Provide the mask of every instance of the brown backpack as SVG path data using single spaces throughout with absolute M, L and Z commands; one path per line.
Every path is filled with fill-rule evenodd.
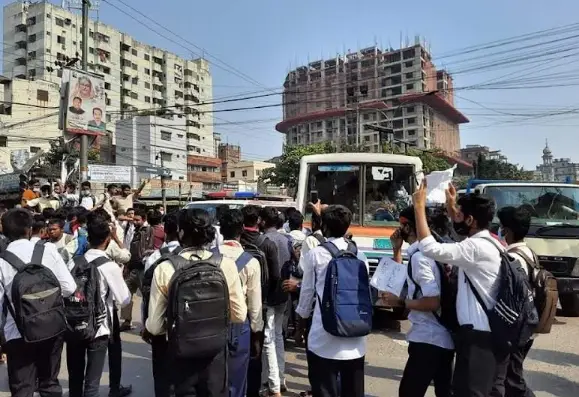
M 144 269 L 143 257 L 145 258 L 147 251 L 153 250 L 154 244 L 153 234 L 154 230 L 151 226 L 142 227 L 136 231 L 131 242 L 130 247 L 131 259 L 130 264 L 130 268 Z
M 532 259 L 521 249 L 514 248 L 508 252 L 518 255 L 524 259 L 527 264 L 531 285 L 535 294 L 534 299 L 535 304 L 539 317 L 539 321 L 536 328 L 535 333 L 540 334 L 545 334 L 550 333 L 551 328 L 554 321 L 557 307 L 558 296 L 557 280 L 552 274 L 540 266 L 538 258 L 534 252 Z

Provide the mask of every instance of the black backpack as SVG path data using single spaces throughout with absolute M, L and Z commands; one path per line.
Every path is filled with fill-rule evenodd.
M 40 241 L 35 244 L 30 263 L 26 264 L 15 254 L 8 250 L 3 252 L 0 257 L 12 266 L 17 272 L 12 282 L 11 296 L 6 295 L 4 310 L 10 312 L 21 335 L 26 343 L 41 342 L 55 337 L 63 333 L 66 329 L 66 322 L 60 282 L 49 268 L 42 265 L 42 261 L 45 247 L 45 241 Z
M 264 243 L 267 238 L 266 236 L 262 234 L 257 239 L 255 244 L 250 243 L 243 245 L 244 251 L 252 255 L 256 259 L 257 259 L 260 265 L 261 275 L 261 280 L 262 298 L 263 302 L 266 302 L 269 290 L 269 268 L 267 263 L 267 259 L 265 253 L 261 249 L 262 244 Z
M 171 279 L 168 290 L 167 322 L 168 336 L 168 350 L 173 358 L 202 359 L 213 357 L 228 346 L 230 327 L 230 314 L 228 285 L 220 266 L 223 257 L 219 254 L 213 254 L 209 259 L 192 259 L 188 260 L 179 255 L 172 255 L 168 259 L 175 268 L 175 272 Z
M 71 296 L 64 298 L 64 302 L 66 318 L 68 325 L 67 340 L 84 341 L 89 341 L 93 340 L 100 326 L 107 321 L 107 308 L 100 295 L 100 276 L 97 268 L 111 261 L 109 258 L 104 256 L 97 257 L 89 263 L 84 256 L 74 257 L 74 266 L 71 271 L 71 273 L 76 283 L 77 287 L 75 291 Z
M 458 283 L 458 268 L 435 262 L 440 274 L 440 310 L 431 312 L 439 323 L 452 333 L 456 332 L 459 328 L 459 324 L 457 316 L 456 306 Z M 420 285 L 413 280 L 412 269 L 412 255 L 409 259 L 407 272 L 408 278 L 415 286 L 414 294 L 411 299 L 417 299 L 418 293 L 422 294 Z
M 143 322 L 144 323 L 148 317 L 148 308 L 150 299 L 150 295 L 151 287 L 155 269 L 161 263 L 167 260 L 169 256 L 177 255 L 184 249 L 180 246 L 176 246 L 172 252 L 169 247 L 165 246 L 160 249 L 161 257 L 157 260 L 145 271 L 142 282 L 141 287 L 141 291 L 142 295 L 144 315 Z
M 325 243 L 326 241 L 325 237 L 324 236 L 317 233 L 314 233 L 310 236 L 312 236 L 321 244 Z
M 493 238 L 482 238 L 490 242 L 500 251 L 501 263 L 498 275 L 498 292 L 495 306 L 490 309 L 486 306 L 479 293 L 465 273 L 465 277 L 477 300 L 487 315 L 493 338 L 498 347 L 509 350 L 525 345 L 530 339 L 538 323 L 538 314 L 535 307 L 532 289 L 526 271 L 503 249 L 498 247 Z

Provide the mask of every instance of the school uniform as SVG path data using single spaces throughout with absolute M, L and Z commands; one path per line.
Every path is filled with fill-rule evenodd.
M 130 293 L 122 278 L 122 272 L 119 266 L 112 260 L 98 267 L 100 297 L 106 309 L 107 318 L 99 327 L 93 340 L 89 341 L 67 341 L 66 355 L 69 379 L 70 397 L 98 397 L 100 383 L 109 342 L 113 320 L 113 313 L 114 301 L 125 307 L 130 301 Z M 89 249 L 84 256 L 89 263 L 99 257 L 107 257 L 105 251 L 94 249 Z M 69 261 L 70 271 L 74 266 L 74 261 Z
M 454 345 L 450 333 L 436 318 L 433 313 L 411 310 L 407 318 L 411 323 L 411 327 L 407 335 L 409 357 L 407 361 L 399 388 L 399 397 L 424 397 L 430 383 L 434 381 L 436 397 L 451 397 L 452 367 L 454 356 Z M 407 277 L 408 291 L 408 299 L 419 299 L 425 297 L 436 297 L 441 295 L 441 276 L 435 261 L 424 256 L 418 249 L 419 243 L 415 242 L 408 248 L 407 252 L 410 257 L 411 277 Z
M 63 336 L 58 336 L 46 341 L 34 343 L 25 343 L 9 310 L 4 323 L 4 334 L 6 342 L 3 351 L 7 356 L 7 364 L 8 380 L 11 396 L 16 397 L 30 397 L 37 391 L 44 396 L 62 396 L 62 389 L 58 381 L 63 343 Z M 76 284 L 64 262 L 53 244 L 47 243 L 44 250 L 42 264 L 52 271 L 60 283 L 63 296 L 70 296 L 76 290 Z M 17 272 L 15 268 L 4 260 L 0 258 L 0 306 L 4 305 L 4 300 L 11 295 L 12 282 Z M 11 242 L 6 249 L 15 254 L 25 263 L 29 263 L 32 258 L 35 243 L 25 239 L 21 239 Z
M 311 328 L 309 332 L 307 350 L 308 376 L 314 397 L 333 397 L 337 396 L 364 397 L 364 359 L 366 351 L 366 337 L 339 338 L 330 334 L 323 327 L 319 305 L 315 305 Z M 317 295 L 323 298 L 327 267 L 332 258 L 330 252 L 322 247 L 315 247 L 301 261 L 304 272 L 300 294 L 299 302 L 296 312 L 303 318 L 308 318 L 312 313 L 312 308 Z M 329 238 L 328 241 L 334 243 L 338 249 L 345 250 L 348 246 L 348 242 L 343 238 Z M 358 252 L 358 258 L 366 263 L 368 269 L 368 261 L 363 253 Z M 338 382 L 338 375 L 340 379 L 340 386 Z
M 489 397 L 535 397 L 535 395 L 526 383 L 524 376 L 523 363 L 534 342 L 536 335 L 534 335 L 529 342 L 509 354 L 508 359 L 498 366 L 494 386 Z M 524 270 L 529 274 L 529 266 L 523 257 L 515 252 L 520 251 L 530 258 L 534 256 L 532 250 L 523 242 L 507 245 L 507 250 L 511 256 L 515 259 Z
M 466 278 L 467 277 L 480 295 L 487 308 L 494 307 L 498 287 L 497 282 L 501 261 L 500 250 L 504 249 L 491 235 L 488 230 L 484 230 L 458 243 L 439 243 L 431 236 L 420 241 L 419 248 L 424 255 L 437 261 L 458 267 L 457 317 L 460 327 L 455 339 L 456 357 L 455 368 L 453 378 L 453 391 L 455 396 L 468 397 L 487 397 L 492 389 L 497 368 L 506 358 L 506 352 L 500 350 L 495 347 L 488 319 L 485 310 L 479 303 Z

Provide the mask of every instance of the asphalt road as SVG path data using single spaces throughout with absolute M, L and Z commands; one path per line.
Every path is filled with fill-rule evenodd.
M 558 317 L 558 324 L 554 326 L 551 334 L 541 336 L 537 339 L 526 363 L 526 373 L 528 381 L 538 397 L 579 397 L 579 318 L 568 318 Z M 404 339 L 404 333 L 408 328 L 408 322 L 397 323 L 385 317 L 381 317 L 376 330 L 369 338 L 366 360 L 366 396 L 395 397 L 407 355 L 407 345 Z M 132 384 L 134 389 L 133 397 L 154 397 L 151 367 L 151 353 L 149 345 L 141 341 L 136 332 L 123 333 L 123 384 Z M 290 345 L 286 352 L 287 361 L 286 372 L 289 391 L 286 396 L 296 396 L 307 388 L 307 368 L 304 349 L 294 348 Z M 5 368 L 0 367 L 0 397 L 10 396 Z M 108 368 L 105 367 L 101 384 L 101 396 L 108 396 Z M 64 354 L 60 378 L 63 388 L 68 388 L 66 364 Z M 428 396 L 434 397 L 434 392 L 430 390 Z M 135 305 L 135 314 L 138 318 L 137 309 L 139 305 Z

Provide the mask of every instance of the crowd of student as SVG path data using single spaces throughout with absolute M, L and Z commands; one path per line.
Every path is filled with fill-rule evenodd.
M 347 234 L 353 215 L 345 206 L 312 204 L 311 229 L 303 229 L 303 214 L 292 208 L 282 215 L 275 208 L 249 205 L 239 209 L 220 209 L 216 220 L 203 209 L 186 209 L 165 215 L 157 209 L 148 213 L 115 206 L 116 186 L 91 208 L 44 208 L 44 217 L 25 209 L 12 209 L 2 215 L 1 224 L 5 244 L 0 255 L 0 299 L 5 306 L 4 350 L 7 355 L 10 390 L 15 397 L 31 397 L 36 390 L 43 396 L 62 396 L 57 376 L 65 343 L 71 397 L 97 397 L 107 351 L 109 358 L 110 397 L 130 395 L 132 389 L 121 385 L 121 331 L 132 328 L 132 297 L 139 289 L 143 295 L 141 336 L 151 347 L 155 395 L 159 397 L 180 396 L 280 396 L 286 392 L 284 334 L 290 321 L 296 343 L 306 345 L 310 388 L 304 395 L 326 397 L 363 397 L 366 339 L 371 330 L 372 309 L 367 260 Z M 536 257 L 523 241 L 530 224 L 530 217 L 523 209 L 503 208 L 498 214 L 501 238 L 488 232 L 495 213 L 493 201 L 480 195 L 466 195 L 457 202 L 455 189 L 448 188 L 446 211 L 426 209 L 424 185 L 413 195 L 413 205 L 400 213 L 400 228 L 391 236 L 395 261 L 402 263 L 402 245 L 406 241 L 409 260 L 406 294 L 401 297 L 381 292 L 382 299 L 391 306 L 402 305 L 410 312 L 409 355 L 399 389 L 400 397 L 422 397 L 433 381 L 436 397 L 534 396 L 523 380 L 523 364 L 544 311 L 524 306 L 538 290 L 534 282 L 539 269 Z M 507 280 L 507 269 L 525 268 L 528 281 L 509 290 L 526 292 L 528 296 L 505 295 L 505 280 L 512 283 L 522 280 L 515 273 Z M 498 324 L 496 311 L 509 321 Z

